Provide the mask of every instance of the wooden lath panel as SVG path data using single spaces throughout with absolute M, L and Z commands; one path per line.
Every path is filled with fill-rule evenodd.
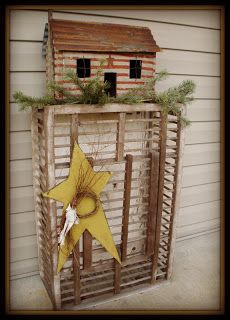
M 122 222 L 124 203 L 126 196 L 124 187 L 126 184 L 125 171 L 127 174 L 127 162 L 124 158 L 124 146 L 132 143 L 130 136 L 133 130 L 139 133 L 136 143 L 140 143 L 141 147 L 145 144 L 146 150 L 150 146 L 150 142 L 157 144 L 159 141 L 159 119 L 155 120 L 146 118 L 146 115 L 141 114 L 134 117 L 120 113 L 120 115 L 112 115 L 104 119 L 95 120 L 95 118 L 84 119 L 82 115 L 78 115 L 78 143 L 87 155 L 92 155 L 95 150 L 95 144 L 99 151 L 102 145 L 100 156 L 100 160 L 107 160 L 107 153 L 103 152 L 105 146 L 108 144 L 112 145 L 115 152 L 114 156 L 110 159 L 111 163 L 106 163 L 102 169 L 114 172 L 113 176 L 102 193 L 101 197 L 115 243 L 119 245 L 123 243 L 122 237 L 124 236 L 126 241 L 124 246 L 128 259 L 144 252 L 146 237 L 147 214 L 148 204 L 148 194 L 150 163 L 150 158 L 148 157 L 134 159 L 133 169 L 131 169 L 133 179 L 130 180 L 129 202 L 131 206 L 127 212 L 131 212 L 125 224 Z M 100 267 L 103 260 L 103 268 L 110 267 L 113 263 L 110 256 L 96 240 L 93 240 L 92 253 L 93 258 L 92 263 L 93 268 Z M 84 288 L 81 283 L 81 294 L 83 299 L 89 297 L 94 296 L 94 285 Z M 68 134 L 65 130 L 63 136 L 57 132 L 57 139 L 65 139 L 65 143 L 58 142 L 64 148 L 69 148 Z M 55 122 L 55 128 L 65 128 L 72 123 L 66 116 L 64 123 Z M 66 179 L 68 172 L 68 168 L 57 169 L 57 174 L 62 173 L 61 177 Z M 98 289 L 102 293 L 107 290 L 107 286 Z M 66 295 L 69 291 L 65 289 L 63 299 L 67 299 Z M 121 226 L 126 225 L 126 229 L 122 233 Z M 138 185 L 143 179 L 144 187 Z M 115 273 L 117 278 L 117 272 L 121 271 L 118 266 Z M 142 216 L 138 211 L 145 210 Z M 110 278 L 109 282 L 111 286 L 113 285 Z M 119 288 L 114 290 L 119 293 Z M 139 234 L 141 228 L 141 239 Z M 138 279 L 133 279 L 134 283 Z M 71 127 L 74 132 L 77 131 Z M 114 219 L 117 222 L 113 224 Z M 121 278 L 119 281 L 121 286 Z M 93 290 L 91 294 L 89 290 Z M 97 170 L 97 165 L 94 169 Z M 136 222 L 140 220 L 139 224 Z
M 158 250 L 158 257 L 156 274 L 155 279 L 161 279 L 165 278 L 168 274 L 168 269 L 170 252 L 171 248 L 170 249 L 172 238 L 172 226 L 175 214 L 175 199 L 177 187 L 178 165 L 179 148 L 181 131 L 181 127 L 176 116 L 169 116 L 167 117 L 166 140 L 166 149 L 165 147 L 166 153 L 164 173 L 164 182 L 162 204 L 162 210 L 160 232 L 160 240 Z
M 175 195 L 177 183 L 180 127 L 176 117 L 162 115 L 157 106 L 147 104 L 139 108 L 135 105 L 134 112 L 126 105 L 121 110 L 120 105 L 113 105 L 113 113 L 110 106 L 106 106 L 103 114 L 101 108 L 74 106 L 53 107 L 54 114 L 49 114 L 52 120 L 49 128 L 43 118 L 44 112 L 40 111 L 36 124 L 38 128 L 39 148 L 39 190 L 44 191 L 52 185 L 59 183 L 68 177 L 72 149 L 74 142 L 78 142 L 82 150 L 86 155 L 95 171 L 101 170 L 114 172 L 106 187 L 101 193 L 101 200 L 113 238 L 122 259 L 121 267 L 100 244 L 87 233 L 81 238 L 73 253 L 69 256 L 57 279 L 53 275 L 54 261 L 53 251 L 54 237 L 51 233 L 55 211 L 56 221 L 56 240 L 60 230 L 60 224 L 63 204 L 56 202 L 52 216 L 49 201 L 38 194 L 36 198 L 40 206 L 40 225 L 39 229 L 41 233 L 39 237 L 42 258 L 41 262 L 44 273 L 43 280 L 49 288 L 50 295 L 57 307 L 57 286 L 59 286 L 59 296 L 62 306 L 68 304 L 78 304 L 84 301 L 118 293 L 146 283 L 153 283 L 158 280 L 165 279 L 170 272 L 169 267 L 172 236 L 172 228 L 175 211 Z M 47 148 L 52 154 L 52 167 L 53 177 L 48 177 L 51 172 L 47 172 Z M 47 140 L 47 129 L 50 134 Z M 46 125 L 46 133 L 42 130 Z
M 108 144 L 108 136 L 106 141 L 100 141 L 101 135 L 113 135 L 116 140 L 110 139 L 109 143 L 116 145 L 116 153 L 115 158 L 118 162 L 123 160 L 125 143 L 129 144 L 135 141 L 131 141 L 130 136 L 135 129 L 139 133 L 136 143 L 140 142 L 142 145 L 153 148 L 153 143 L 158 146 L 159 140 L 159 120 L 155 121 L 151 119 L 144 119 L 142 114 L 136 122 L 136 119 L 128 119 L 126 127 L 124 112 L 118 116 L 118 120 L 108 119 L 96 121 L 94 120 L 79 120 L 78 141 L 82 149 L 96 145 Z M 129 246 L 127 245 L 128 237 L 128 229 L 129 217 L 126 223 L 110 227 L 116 244 L 123 244 L 122 236 L 125 236 L 125 251 L 129 258 L 138 254 L 143 253 L 145 247 L 146 235 L 143 225 L 147 225 L 147 218 L 144 222 L 142 217 L 137 211 L 148 206 L 148 195 L 146 189 L 146 185 L 148 185 L 149 168 L 149 161 L 145 161 L 143 166 L 143 159 L 131 171 L 134 178 L 130 180 L 129 203 L 133 206 L 127 211 L 136 209 L 130 217 L 134 219 L 138 217 L 141 222 L 136 226 L 137 222 L 129 227 Z M 120 170 L 116 170 L 113 177 L 109 183 L 108 186 L 113 188 L 112 198 L 108 198 L 105 191 L 102 195 L 102 199 L 105 210 L 111 208 L 111 202 L 118 206 L 120 200 L 120 214 L 124 217 L 122 214 L 126 197 L 124 180 L 126 182 L 125 174 L 121 175 L 121 167 Z M 96 241 L 94 241 L 93 250 L 93 267 L 99 267 L 101 261 L 112 263 L 112 259 Z M 89 297 L 94 296 L 94 293 L 90 294 L 90 290 L 94 288 L 92 285 L 80 290 L 83 291 L 83 297 Z M 145 187 L 141 197 L 138 193 L 139 185 L 143 178 Z M 134 281 L 134 284 L 142 280 L 132 278 L 131 282 Z M 125 233 L 121 231 L 121 225 L 126 226 Z M 121 270 L 118 266 L 115 273 L 116 277 Z M 93 136 L 95 141 L 84 139 Z M 111 167 L 107 165 L 106 170 L 114 171 Z M 127 173 L 127 167 L 123 165 L 123 171 Z M 141 239 L 139 235 L 140 226 L 142 226 Z M 102 151 L 101 153 L 105 158 L 107 154 Z M 103 284 L 101 288 L 97 289 L 103 292 Z M 109 211 L 107 211 L 108 218 L 110 216 Z M 109 125 L 108 129 L 105 128 L 105 125 Z M 115 126 L 111 130 L 111 124 Z M 119 287 L 121 284 L 121 278 L 119 281 Z M 68 139 L 68 135 L 63 138 Z M 143 217 L 147 217 L 146 212 Z M 115 292 L 120 292 L 116 288 Z M 127 127 L 127 132 L 124 131 Z M 104 288 L 107 292 L 107 287 Z M 144 206 L 142 196 L 144 199 Z M 118 216 L 116 211 L 116 218 Z M 97 128 L 95 133 L 95 127 Z M 92 154 L 92 151 L 88 154 Z M 85 296 L 84 290 L 86 290 Z M 81 139 L 82 132 L 82 141 Z
M 46 199 L 42 197 L 41 193 L 47 190 L 48 185 L 47 181 L 46 160 L 46 148 L 44 126 L 44 113 L 40 111 L 32 113 L 32 124 L 33 158 L 33 170 L 35 198 L 35 208 L 38 244 L 39 260 L 39 264 L 40 274 L 44 284 L 46 288 L 50 298 L 54 305 L 56 305 L 56 301 L 53 283 L 54 283 L 52 265 L 52 259 L 53 249 L 52 242 L 51 223 L 49 213 L 49 207 Z

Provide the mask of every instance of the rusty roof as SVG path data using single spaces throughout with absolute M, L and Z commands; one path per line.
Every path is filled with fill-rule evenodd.
M 150 29 L 146 27 L 141 27 L 126 25 L 103 23 L 62 20 L 52 19 L 50 22 L 50 26 L 52 34 L 54 48 L 58 50 L 62 50 L 86 52 L 118 52 L 141 53 L 153 53 L 161 50 L 160 49 L 153 38 Z

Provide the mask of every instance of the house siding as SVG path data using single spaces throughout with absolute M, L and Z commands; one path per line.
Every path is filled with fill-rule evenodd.
M 220 223 L 220 112 L 220 14 L 219 10 L 198 10 L 195 15 L 193 11 L 185 10 L 156 10 L 137 10 L 109 10 L 83 11 L 79 10 L 75 12 L 54 12 L 54 18 L 86 21 L 105 22 L 143 26 L 149 27 L 157 43 L 164 51 L 156 54 L 156 73 L 163 69 L 167 69 L 170 75 L 166 80 L 157 84 L 157 89 L 162 90 L 175 85 L 185 79 L 193 79 L 197 85 L 194 102 L 188 106 L 188 116 L 192 122 L 191 126 L 186 130 L 180 210 L 178 216 L 177 241 L 219 229 Z M 19 107 L 14 103 L 12 96 L 14 91 L 20 90 L 29 95 L 40 96 L 45 92 L 46 80 L 46 65 L 45 60 L 42 56 L 42 43 L 45 24 L 48 20 L 48 12 L 32 10 L 12 10 L 11 14 L 10 45 L 10 74 L 11 78 L 10 119 L 10 182 L 11 186 L 10 195 L 10 236 L 11 240 L 10 261 L 12 278 L 25 277 L 38 273 L 37 250 L 33 197 L 32 177 L 30 113 L 19 111 Z M 131 81 L 125 74 L 121 81 Z M 118 54 L 115 59 L 121 59 Z

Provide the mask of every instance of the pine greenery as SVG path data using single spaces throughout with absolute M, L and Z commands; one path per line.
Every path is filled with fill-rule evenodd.
M 190 124 L 189 120 L 181 115 L 181 106 L 189 103 L 194 99 L 192 95 L 195 90 L 195 83 L 191 80 L 184 80 L 179 85 L 161 92 L 155 92 L 155 84 L 160 81 L 164 80 L 168 75 L 167 71 L 164 70 L 158 73 L 155 77 L 148 80 L 142 85 L 135 87 L 135 89 L 130 89 L 125 93 L 116 97 L 109 97 L 106 92 L 109 87 L 109 83 L 103 81 L 103 67 L 105 60 L 101 60 L 100 65 L 96 73 L 95 77 L 87 79 L 80 79 L 75 72 L 71 70 L 67 70 L 65 74 L 65 79 L 79 88 L 81 93 L 77 95 L 71 93 L 62 86 L 53 81 L 49 82 L 47 86 L 47 93 L 45 96 L 37 98 L 28 96 L 19 91 L 15 92 L 13 96 L 16 103 L 20 104 L 21 110 L 35 107 L 40 109 L 47 105 L 74 104 L 90 104 L 103 105 L 107 103 L 116 103 L 133 104 L 149 102 L 159 104 L 162 108 L 164 114 L 169 114 L 176 115 L 180 120 L 182 125 L 186 126 Z

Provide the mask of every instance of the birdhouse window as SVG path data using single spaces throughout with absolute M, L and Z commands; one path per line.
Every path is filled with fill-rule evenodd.
M 77 74 L 79 78 L 85 78 L 90 77 L 90 59 L 86 59 L 82 58 L 83 59 L 77 59 Z
M 130 60 L 130 79 L 140 79 L 141 77 L 141 71 L 142 61 L 140 60 Z

